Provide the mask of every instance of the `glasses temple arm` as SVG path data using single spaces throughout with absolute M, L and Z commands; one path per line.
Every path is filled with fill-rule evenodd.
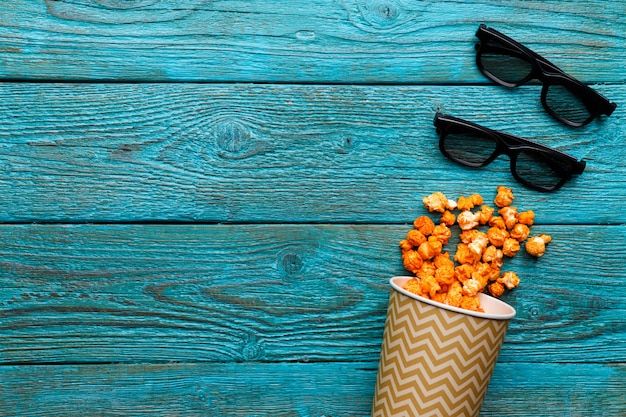
M 599 98 L 601 102 L 605 102 L 604 106 L 606 107 L 604 114 L 610 116 L 617 106 L 617 104 L 612 102 L 608 99 L 586 84 L 565 72 L 557 66 L 545 58 L 534 51 L 527 48 L 536 60 L 541 67 L 543 71 L 547 73 L 551 72 L 559 75 L 568 79 L 569 80 L 587 88 L 591 91 Z

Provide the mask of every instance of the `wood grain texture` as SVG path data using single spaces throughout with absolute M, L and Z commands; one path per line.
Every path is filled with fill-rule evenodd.
M 528 1 L 280 0 L 15 0 L 0 3 L 0 392 L 0 416 L 367 416 L 370 412 L 391 276 L 404 273 L 397 245 L 416 216 L 424 213 L 421 197 L 439 190 L 453 197 L 479 191 L 490 201 L 498 184 L 514 187 L 517 206 L 537 212 L 535 231 L 553 235 L 547 254 L 539 260 L 520 254 L 505 265 L 519 274 L 523 285 L 503 298 L 518 310 L 503 346 L 481 417 L 623 417 L 626 413 L 626 294 L 626 230 L 622 208 L 626 195 L 625 105 L 626 96 L 626 4 L 622 1 Z M 510 90 L 491 85 L 475 66 L 474 34 L 481 21 L 504 31 L 619 104 L 614 114 L 581 129 L 569 129 L 549 118 L 540 105 L 538 84 Z M 506 157 L 479 172 L 461 168 L 440 156 L 432 119 L 437 110 L 541 142 L 587 160 L 586 171 L 555 194 L 528 191 L 512 180 Z
M 0 296 L 0 363 L 122 362 L 249 362 L 372 361 L 378 359 L 391 276 L 405 274 L 396 243 L 405 236 L 409 226 L 343 225 L 73 225 L 7 225 L 0 228 L 0 279 L 4 286 Z M 505 298 L 519 313 L 510 326 L 500 360 L 507 362 L 574 362 L 617 363 L 626 361 L 625 330 L 626 299 L 623 292 L 612 290 L 625 285 L 624 246 L 609 244 L 626 239 L 626 227 L 622 226 L 534 226 L 533 232 L 553 235 L 547 255 L 537 260 L 523 253 L 508 261 L 504 267 L 520 274 L 523 284 Z
M 421 197 L 440 190 L 454 198 L 477 191 L 491 201 L 499 184 L 513 187 L 522 206 L 538 212 L 537 222 L 622 224 L 622 212 L 606 202 L 626 200 L 626 151 L 621 144 L 626 133 L 622 106 L 611 116 L 581 129 L 566 128 L 550 118 L 539 104 L 539 86 L 532 86 L 513 91 L 493 86 L 464 87 L 240 85 L 172 84 L 0 84 L 0 194 L 13 196 L 0 206 L 0 222 L 126 222 L 149 221 L 405 223 L 422 206 Z M 515 182 L 510 172 L 508 158 L 503 156 L 487 168 L 473 171 L 449 161 L 440 154 L 432 121 L 436 109 L 551 146 L 588 161 L 586 171 L 555 194 L 531 192 Z M 626 86 L 597 87 L 618 102 L 626 102 Z M 497 112 L 484 110 L 487 102 L 501 109 Z
M 6 416 L 61 417 L 93 415 L 104 416 L 268 416 L 277 417 L 368 416 L 371 409 L 377 362 L 355 363 L 281 364 L 149 364 L 114 365 L 12 366 L 0 367 L 0 407 Z M 508 417 L 547 416 L 610 417 L 625 415 L 626 411 L 622 390 L 626 371 L 625 365 L 571 364 L 515 364 L 497 363 L 480 417 Z
M 196 0 L 185 1 L 55 0 L 36 1 L 15 0 L 0 6 L 0 78 L 26 80 L 104 80 L 358 83 L 485 83 L 485 79 L 477 70 L 474 61 L 474 34 L 480 22 L 488 22 L 546 56 L 572 75 L 587 82 L 623 83 L 626 79 L 625 21 L 626 5 L 620 1 L 562 1 L 522 2 L 472 1 L 444 2 L 385 0 L 300 1 Z

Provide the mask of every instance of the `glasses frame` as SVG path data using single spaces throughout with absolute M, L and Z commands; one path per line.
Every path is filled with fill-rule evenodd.
M 487 78 L 505 87 L 512 88 L 522 85 L 533 79 L 539 80 L 543 85 L 541 95 L 541 103 L 545 110 L 554 118 L 572 127 L 582 127 L 601 115 L 610 116 L 618 104 L 612 102 L 590 87 L 573 77 L 567 74 L 555 65 L 535 52 L 516 41 L 494 29 L 481 24 L 475 34 L 479 41 L 475 46 L 476 50 L 476 61 L 479 69 Z M 532 68 L 528 75 L 516 83 L 511 83 L 500 79 L 486 69 L 483 65 L 481 60 L 482 54 L 490 49 L 488 41 L 493 39 L 511 50 L 507 51 L 520 53 L 520 58 L 530 63 Z M 582 122 L 571 121 L 561 116 L 549 107 L 547 103 L 547 95 L 549 87 L 555 85 L 562 86 L 581 99 L 590 114 L 589 118 Z
M 506 133 L 493 130 L 471 122 L 437 112 L 434 119 L 434 124 L 440 137 L 439 144 L 440 152 L 449 159 L 459 164 L 473 168 L 480 168 L 488 165 L 500 155 L 505 154 L 510 157 L 510 170 L 516 180 L 529 188 L 540 191 L 553 191 L 558 189 L 575 174 L 581 174 L 584 170 L 587 163 L 583 160 L 578 160 L 574 157 L 562 152 L 535 142 Z M 496 143 L 496 147 L 492 155 L 482 163 L 473 163 L 455 157 L 449 154 L 445 147 L 445 139 L 451 127 L 457 128 L 469 133 L 478 134 L 491 139 Z M 555 173 L 561 170 L 561 181 L 553 187 L 541 186 L 528 181 L 519 176 L 516 170 L 517 157 L 523 150 L 542 154 L 548 157 L 546 163 L 555 169 Z M 550 163 L 550 159 L 557 159 L 570 169 L 562 172 L 560 167 Z

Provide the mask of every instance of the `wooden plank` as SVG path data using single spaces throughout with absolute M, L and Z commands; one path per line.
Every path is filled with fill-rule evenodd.
M 308 1 L 305 8 L 299 2 L 232 0 L 213 1 L 197 0 L 122 2 L 118 0 L 49 0 L 44 1 L 16 0 L 0 5 L 0 79 L 183 81 L 286 82 L 327 83 L 485 83 L 485 78 L 477 71 L 474 59 L 475 33 L 479 23 L 487 22 L 536 50 L 576 77 L 591 83 L 624 83 L 626 24 L 623 18 L 626 7 L 621 1 L 596 1 L 489 2 L 468 0 L 455 2 L 404 2 L 393 0 Z
M 374 361 L 379 355 L 388 294 L 388 278 L 404 273 L 396 243 L 404 237 L 410 226 L 353 225 L 3 225 L 0 232 L 0 363 L 124 362 L 341 361 Z M 626 281 L 626 247 L 608 243 L 626 240 L 626 226 L 533 226 L 534 233 L 544 232 L 554 236 L 547 254 L 538 260 L 523 253 L 505 263 L 505 268 L 518 272 L 523 284 L 504 298 L 519 311 L 510 326 L 500 358 L 506 362 L 593 362 L 626 362 L 625 329 L 626 297 L 620 289 Z
M 538 103 L 539 86 L 530 86 L 512 92 L 495 86 L 378 86 L 213 85 L 209 84 L 0 84 L 0 195 L 11 196 L 0 206 L 0 222 L 135 222 L 139 221 L 404 223 L 422 208 L 422 197 L 438 190 L 455 197 L 477 191 L 490 200 L 499 184 L 513 187 L 523 208 L 536 210 L 540 223 L 623 223 L 622 213 L 608 202 L 626 200 L 626 149 L 620 145 L 626 133 L 620 106 L 614 115 L 581 129 L 566 128 L 549 117 Z M 547 194 L 527 190 L 513 180 L 506 156 L 484 169 L 474 171 L 450 162 L 440 154 L 432 119 L 438 108 L 453 115 L 534 140 L 588 160 L 587 170 L 557 193 Z M 626 103 L 626 85 L 597 87 L 617 102 Z
M 257 416 L 369 416 L 374 391 L 377 362 L 362 363 L 268 364 L 142 364 L 120 365 L 0 366 L 0 411 L 1 415 L 42 417 L 99 415 L 104 416 L 198 416 L 252 415 Z M 623 388 L 626 369 L 625 365 L 579 364 L 517 364 L 497 363 L 480 417 L 510 417 L 544 416 L 617 417 L 626 414 Z

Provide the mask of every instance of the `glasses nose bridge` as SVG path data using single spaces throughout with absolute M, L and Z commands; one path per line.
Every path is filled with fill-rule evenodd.
M 516 145 L 520 145 L 518 142 L 499 134 L 493 133 L 496 138 L 496 148 L 495 153 L 498 155 L 506 154 L 512 162 L 516 154 L 520 152 Z

